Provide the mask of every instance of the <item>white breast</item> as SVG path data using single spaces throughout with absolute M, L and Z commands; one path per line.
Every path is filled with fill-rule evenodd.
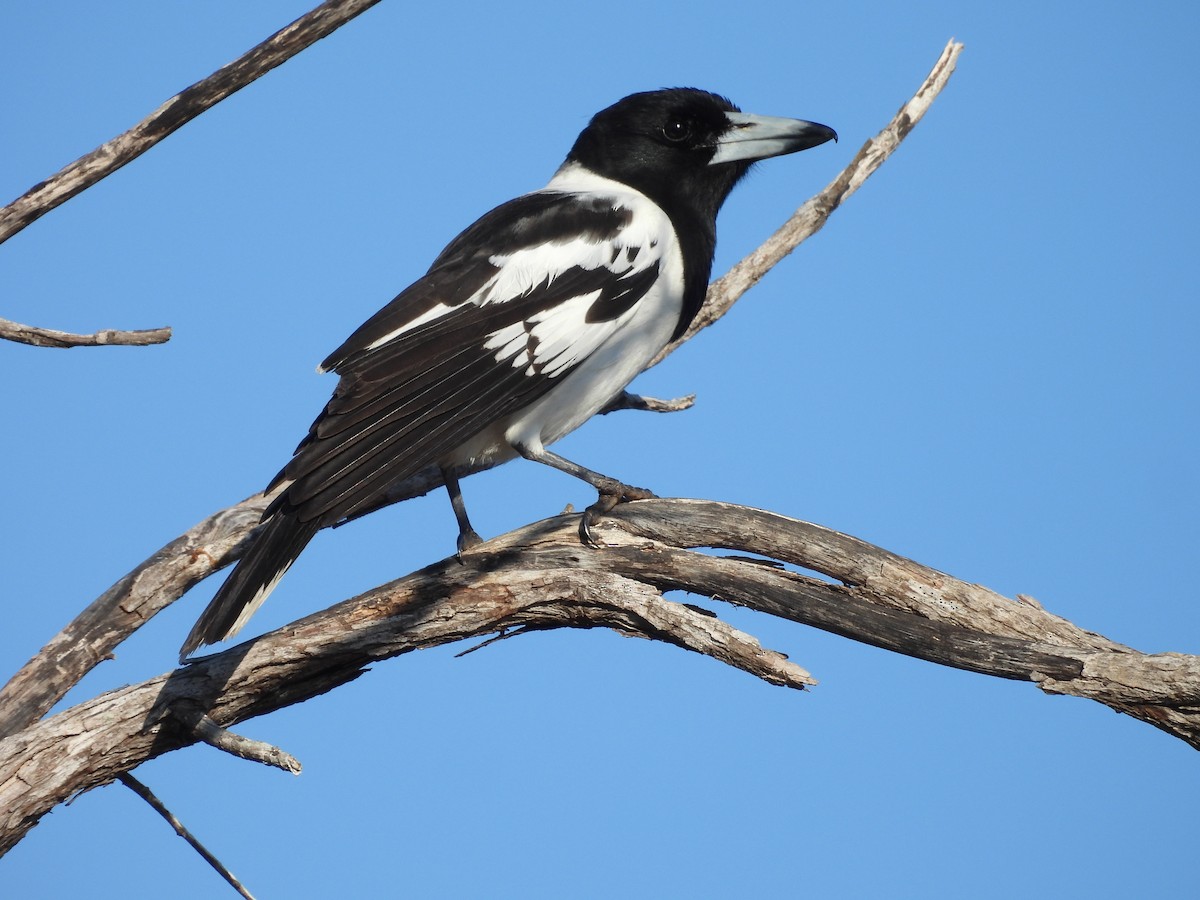
M 512 443 L 520 443 L 536 448 L 550 444 L 576 429 L 614 399 L 649 363 L 670 339 L 682 308 L 683 262 L 678 240 L 667 215 L 642 194 L 616 182 L 566 166 L 545 189 L 611 195 L 616 203 L 634 211 L 631 227 L 621 236 L 624 244 L 643 248 L 637 260 L 639 268 L 659 263 L 659 278 L 647 293 L 622 316 L 610 323 L 585 323 L 583 318 L 594 296 L 567 303 L 544 314 L 534 326 L 539 330 L 538 361 L 542 371 L 551 375 L 573 365 L 556 386 L 534 403 L 494 424 L 455 452 L 450 463 L 458 466 L 513 458 Z M 501 355 L 517 347 L 515 335 L 496 335 L 491 345 Z M 513 365 L 528 365 L 535 361 L 516 352 Z

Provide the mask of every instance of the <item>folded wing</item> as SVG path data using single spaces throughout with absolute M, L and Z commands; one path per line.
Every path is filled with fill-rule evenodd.
M 421 279 L 361 327 L 322 366 L 342 375 L 337 390 L 276 482 L 292 482 L 273 508 L 317 527 L 331 525 L 378 503 L 389 486 L 440 460 L 490 426 L 539 399 L 617 331 L 659 276 L 658 249 L 630 226 L 631 212 L 613 199 L 543 191 L 499 207 L 454 241 Z

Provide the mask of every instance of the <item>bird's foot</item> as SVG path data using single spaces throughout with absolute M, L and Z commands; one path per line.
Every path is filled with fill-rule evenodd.
M 461 556 L 468 551 L 482 544 L 483 540 L 474 529 L 467 529 L 461 530 L 456 540 L 457 550 L 457 555 L 461 560 Z
M 585 510 L 580 521 L 579 532 L 581 541 L 586 545 L 596 549 L 600 547 L 592 532 L 592 528 L 619 503 L 637 500 L 655 499 L 657 495 L 646 489 L 625 484 L 612 479 L 606 479 L 598 487 L 598 500 Z

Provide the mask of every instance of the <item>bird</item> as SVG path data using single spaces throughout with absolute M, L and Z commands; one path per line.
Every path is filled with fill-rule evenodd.
M 334 393 L 268 491 L 282 489 L 265 510 L 246 550 L 182 644 L 180 658 L 237 634 L 317 532 L 382 505 L 388 487 L 432 466 L 439 466 L 460 531 L 456 543 L 460 557 L 482 542 L 467 516 L 458 478 L 470 470 L 522 457 L 579 477 L 597 490 L 597 501 L 581 515 L 580 540 L 595 547 L 592 527 L 618 503 L 655 495 L 577 464 L 546 448 L 608 406 L 666 345 L 683 334 L 703 304 L 714 256 L 717 212 L 754 162 L 815 147 L 838 137 L 830 127 L 805 120 L 747 114 L 721 95 L 690 87 L 633 93 L 593 116 L 545 187 L 501 204 L 452 239 L 423 276 L 362 324 L 317 369 L 340 376 Z

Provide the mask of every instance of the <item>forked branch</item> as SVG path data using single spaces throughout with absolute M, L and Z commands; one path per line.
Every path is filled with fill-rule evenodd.
M 172 97 L 136 125 L 73 162 L 0 209 L 0 243 L 6 241 L 45 214 L 120 169 L 196 117 L 373 6 L 380 0 L 328 0 L 222 68 Z M 172 334 L 169 328 L 135 331 L 104 330 L 93 334 L 75 334 L 0 320 L 0 338 L 40 347 L 73 347 L 110 345 L 141 346 L 166 342 Z
M 199 740 L 191 719 L 198 708 L 222 728 L 310 698 L 357 678 L 373 662 L 417 650 L 506 631 L 604 627 L 698 652 L 775 684 L 802 689 L 816 682 L 803 668 L 703 609 L 663 598 L 662 591 L 681 590 L 779 616 L 923 659 L 1004 678 L 1033 681 L 1050 691 L 1092 698 L 1200 747 L 1200 658 L 1178 654 L 1142 655 L 1033 606 L 966 583 L 846 535 L 767 512 L 707 501 L 655 500 L 627 504 L 614 511 L 598 530 L 606 545 L 595 551 L 579 544 L 576 516 L 562 516 L 534 524 L 275 631 L 144 683 L 109 692 L 0 740 L 0 853 L 12 845 L 49 810 L 77 791 L 104 784 L 148 759 Z M 815 573 L 807 574 L 746 557 L 749 552 Z M 740 554 L 722 557 L 694 551 L 695 547 L 718 547 Z

